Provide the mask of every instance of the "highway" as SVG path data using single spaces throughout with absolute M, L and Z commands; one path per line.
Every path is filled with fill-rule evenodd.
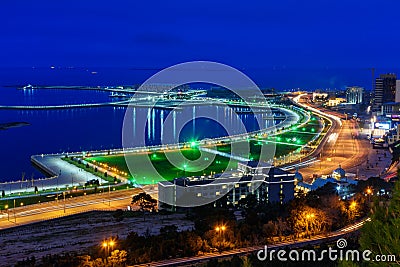
M 265 245 L 261 246 L 254 246 L 245 248 L 237 249 L 226 251 L 219 253 L 208 253 L 203 255 L 191 257 L 180 258 L 148 263 L 144 264 L 136 265 L 133 266 L 144 267 L 156 267 L 171 266 L 184 265 L 195 264 L 201 262 L 208 261 L 212 259 L 216 259 L 229 258 L 235 255 L 241 256 L 260 251 L 265 249 Z M 309 245 L 315 245 L 334 240 L 345 235 L 356 231 L 360 229 L 365 223 L 371 219 L 367 218 L 341 229 L 337 231 L 326 234 L 317 235 L 309 239 L 305 239 L 286 241 L 268 245 L 268 250 L 290 247 L 288 248 L 294 248 L 303 247 Z
M 298 104 L 314 112 L 331 117 L 332 126 L 319 146 L 307 159 L 314 157 L 313 163 L 299 167 L 305 182 L 312 182 L 314 174 L 318 176 L 331 174 L 339 165 L 347 172 L 351 172 L 360 178 L 365 179 L 371 176 L 379 176 L 384 170 L 389 163 L 391 157 L 386 157 L 380 156 L 382 159 L 378 160 L 379 156 L 382 152 L 373 149 L 369 142 L 361 132 L 356 121 L 352 119 L 342 120 L 346 117 L 342 114 L 324 109 L 318 109 L 303 101 L 299 96 Z M 371 164 L 371 168 L 366 165 L 367 162 Z
M 60 196 L 58 201 L 54 201 L 26 206 L 18 207 L 14 209 L 9 209 L 8 212 L 4 212 L 0 214 L 0 229 L 4 229 L 8 228 L 47 220 L 84 212 L 96 210 L 108 210 L 125 209 L 130 205 L 132 196 L 144 191 L 138 187 L 133 189 L 120 190 L 89 195 L 72 198 L 68 197 L 64 200 L 62 195 Z M 157 199 L 157 187 L 148 186 L 145 191 Z

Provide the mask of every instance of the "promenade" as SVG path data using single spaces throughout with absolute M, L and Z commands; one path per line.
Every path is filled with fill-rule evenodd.
M 94 175 L 63 160 L 61 155 L 38 155 L 32 156 L 31 160 L 37 165 L 40 166 L 40 169 L 50 175 L 52 177 L 32 180 L 17 181 L 0 183 L 0 191 L 4 190 L 6 194 L 16 194 L 24 192 L 34 192 L 36 185 L 40 191 L 47 190 L 47 189 L 64 188 L 71 186 L 83 185 L 88 181 L 94 179 L 98 179 L 100 183 L 104 183 L 108 182 Z

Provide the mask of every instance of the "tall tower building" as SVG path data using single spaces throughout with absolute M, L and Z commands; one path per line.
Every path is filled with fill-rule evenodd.
M 363 87 L 353 86 L 351 87 L 347 87 L 346 90 L 346 99 L 347 103 L 354 104 L 359 104 L 363 103 L 363 97 L 364 89 Z
M 396 75 L 394 74 L 383 74 L 378 78 L 376 78 L 375 82 L 374 103 L 374 109 L 376 110 L 380 110 L 383 103 L 389 102 L 393 102 L 395 101 L 396 89 Z
M 397 80 L 396 83 L 396 91 L 395 102 L 400 102 L 400 80 Z

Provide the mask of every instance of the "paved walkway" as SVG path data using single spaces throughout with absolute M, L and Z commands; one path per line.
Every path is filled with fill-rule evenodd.
M 75 186 L 82 185 L 92 179 L 99 179 L 99 182 L 103 183 L 107 182 L 96 176 L 61 159 L 61 155 L 38 155 L 36 156 L 32 156 L 32 161 L 34 161 L 53 177 L 48 178 L 29 180 L 0 183 L 0 191 L 4 190 L 6 194 L 16 194 L 26 192 L 33 192 L 36 185 L 39 190 L 62 188 L 69 186 Z

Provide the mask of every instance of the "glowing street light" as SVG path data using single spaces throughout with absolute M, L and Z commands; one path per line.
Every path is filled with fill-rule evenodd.
M 7 203 L 5 206 L 5 208 L 7 212 L 8 222 L 9 220 L 9 210 L 8 209 L 9 207 Z
M 307 214 L 306 217 L 308 219 L 314 218 L 315 216 L 315 214 L 313 213 L 309 214 Z
M 110 247 L 112 251 L 113 249 L 113 248 L 115 245 L 115 241 L 111 239 L 107 240 L 102 242 L 102 246 L 106 251 L 107 254 L 106 257 L 110 254 L 109 253 Z
M 226 230 L 226 226 L 224 225 L 219 225 L 221 226 L 217 226 L 216 225 L 215 230 L 218 234 L 220 236 L 219 240 L 220 239 L 222 235 L 223 239 L 223 242 L 225 242 L 224 231 Z M 221 249 L 221 239 L 219 242 L 219 249 Z
M 309 230 L 310 226 L 309 228 L 311 222 L 314 220 L 315 216 L 315 214 L 313 213 L 307 213 L 305 217 L 306 217 L 306 234 L 309 235 L 310 235 L 310 228 Z
M 373 194 L 373 191 L 369 186 L 366 190 L 366 192 L 368 196 L 368 202 L 370 202 L 371 195 Z
M 355 210 L 357 206 L 357 202 L 356 201 L 352 201 L 349 207 L 351 210 Z

